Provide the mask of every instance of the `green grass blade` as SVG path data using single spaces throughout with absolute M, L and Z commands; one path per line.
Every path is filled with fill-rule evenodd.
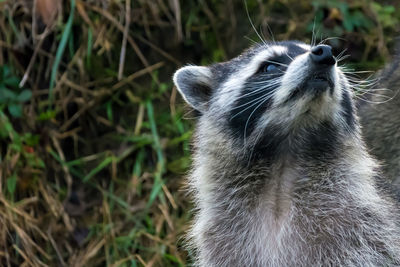
M 49 98 L 50 104 L 52 103 L 53 99 L 53 95 L 52 93 L 57 73 L 59 65 L 61 61 L 62 56 L 66 47 L 67 42 L 69 38 L 71 31 L 74 18 L 75 6 L 75 0 L 70 0 L 70 4 L 71 8 L 68 20 L 64 29 L 60 43 L 57 49 L 56 55 L 54 63 L 52 67 L 50 80 L 49 91 Z
M 152 103 L 149 99 L 146 103 L 146 106 L 150 124 L 152 134 L 153 138 L 153 146 L 156 151 L 158 161 L 157 164 L 157 169 L 154 178 L 154 184 L 152 189 L 150 195 L 149 199 L 146 205 L 146 208 L 149 208 L 159 194 L 162 194 L 162 187 L 163 183 L 162 176 L 165 170 L 165 160 L 163 155 L 159 136 L 157 130 L 156 121 L 154 116 L 154 112 Z
M 95 175 L 106 167 L 110 164 L 111 164 L 114 159 L 115 158 L 111 156 L 106 158 L 97 166 L 97 167 L 93 169 L 83 178 L 83 182 L 87 182 Z
M 89 27 L 88 30 L 88 37 L 87 48 L 86 61 L 86 65 L 89 70 L 91 67 L 91 60 L 93 44 L 93 31 L 91 27 Z

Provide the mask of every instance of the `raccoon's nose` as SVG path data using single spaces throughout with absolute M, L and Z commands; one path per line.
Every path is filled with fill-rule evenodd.
M 317 45 L 311 49 L 311 58 L 314 62 L 318 64 L 333 65 L 337 62 L 336 61 L 332 53 L 332 49 L 331 46 L 325 45 Z

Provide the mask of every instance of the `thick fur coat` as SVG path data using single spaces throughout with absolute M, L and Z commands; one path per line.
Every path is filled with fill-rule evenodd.
M 174 81 L 185 100 L 201 114 L 198 122 L 194 139 L 194 161 L 189 180 L 196 204 L 197 211 L 189 237 L 191 247 L 196 253 L 196 265 L 202 266 L 400 266 L 400 228 L 399 205 L 390 189 L 380 177 L 379 168 L 374 160 L 368 153 L 360 136 L 360 129 L 352 99 L 352 91 L 345 76 L 337 66 L 328 46 L 321 45 L 313 47 L 297 42 L 282 42 L 258 45 L 231 61 L 206 67 L 189 66 L 178 70 L 174 77 Z

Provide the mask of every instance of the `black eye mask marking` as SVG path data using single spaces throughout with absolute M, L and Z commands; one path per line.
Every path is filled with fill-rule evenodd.
M 230 113 L 229 123 L 235 135 L 236 136 L 242 139 L 248 137 L 254 129 L 254 127 L 257 121 L 262 115 L 271 105 L 274 91 L 280 86 L 280 81 L 272 79 L 270 83 L 265 79 L 250 79 L 245 84 L 245 88 L 242 92 L 242 95 L 236 102 Z M 278 75 L 274 74 L 275 78 Z
M 249 78 L 245 83 L 242 90 L 241 95 L 236 102 L 230 113 L 229 122 L 235 136 L 243 139 L 248 137 L 253 131 L 257 121 L 267 109 L 271 106 L 274 92 L 280 85 L 280 76 L 283 75 L 291 61 L 290 55 L 282 54 L 284 55 L 275 56 L 270 58 L 261 64 L 256 73 Z
M 227 115 L 228 130 L 234 140 L 236 140 L 236 144 L 242 147 L 244 142 L 253 132 L 258 124 L 261 117 L 268 113 L 273 103 L 273 96 L 275 95 L 277 88 L 281 87 L 281 78 L 287 70 L 293 59 L 302 54 L 307 53 L 307 50 L 299 46 L 294 42 L 278 44 L 288 48 L 286 53 L 268 58 L 258 66 L 257 71 L 250 76 L 245 82 L 241 90 L 240 95 Z M 258 133 L 259 138 L 251 152 L 250 156 L 250 160 L 267 159 L 273 160 L 278 154 L 285 153 L 300 153 L 306 157 L 311 158 L 322 153 L 327 160 L 334 151 L 334 147 L 340 133 L 339 127 L 328 120 L 319 123 L 311 127 L 300 129 L 299 133 L 290 133 L 281 131 L 281 125 L 275 123 L 267 126 Z M 347 89 L 345 84 L 341 84 L 342 88 L 341 114 L 346 122 L 349 130 L 355 127 L 354 109 L 350 94 Z M 288 139 L 293 138 L 292 134 L 295 136 L 298 134 L 303 137 L 300 139 Z M 289 147 L 287 142 L 291 142 Z
M 281 86 L 280 78 L 285 72 L 288 66 L 296 56 L 307 52 L 308 51 L 297 45 L 298 42 L 281 42 L 276 45 L 287 47 L 287 52 L 282 54 L 276 55 L 269 58 L 262 62 L 256 72 L 250 77 L 247 80 L 242 88 L 241 95 L 236 102 L 228 116 L 229 126 L 234 137 L 243 140 L 251 135 L 260 117 L 266 112 L 273 102 L 273 96 L 277 88 Z
M 282 74 L 286 69 L 288 65 L 291 61 L 290 57 L 288 55 L 284 54 L 279 56 L 272 57 L 265 61 L 266 62 L 261 63 L 256 74 L 268 73 L 269 74 L 274 74 L 278 73 Z M 273 68 L 270 67 L 273 66 Z

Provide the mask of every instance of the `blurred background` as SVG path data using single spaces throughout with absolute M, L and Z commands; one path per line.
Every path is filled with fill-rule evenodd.
M 185 176 L 191 163 L 190 151 L 194 117 L 185 107 L 171 80 L 174 71 L 185 64 L 209 64 L 230 59 L 255 42 L 260 42 L 250 22 L 269 41 L 273 35 L 276 40 L 295 39 L 310 43 L 313 30 L 317 42 L 325 39 L 334 49 L 336 55 L 342 52 L 349 56 L 340 63 L 356 71 L 377 70 L 392 56 L 395 37 L 400 34 L 400 4 L 398 0 L 379 1 L 357 0 L 350 1 L 262 0 L 190 0 L 0 0 L 0 266 L 185 266 L 191 263 L 191 255 L 185 248 L 184 235 L 192 216 L 192 203 L 184 190 Z

